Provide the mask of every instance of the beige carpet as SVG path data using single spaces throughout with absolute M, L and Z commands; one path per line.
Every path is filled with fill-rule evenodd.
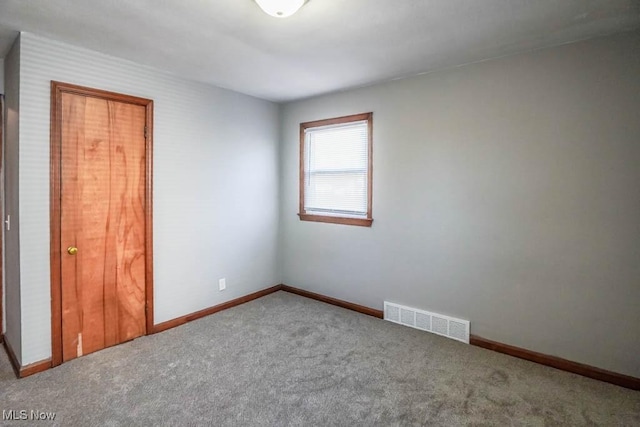
M 625 389 L 457 342 L 280 291 L 260 299 L 165 332 L 92 354 L 26 379 L 16 381 L 4 353 L 0 357 L 0 410 L 56 412 L 56 420 L 39 422 L 35 425 L 88 425 L 123 426 L 142 425 L 288 426 L 521 425 L 531 426 L 568 425 L 640 426 L 640 392 Z M 31 425 L 36 423 L 0 421 L 4 425 Z

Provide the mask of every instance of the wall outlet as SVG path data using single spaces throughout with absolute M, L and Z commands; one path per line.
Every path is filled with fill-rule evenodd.
M 226 289 L 226 278 L 223 278 L 219 279 L 219 290 L 222 291 Z

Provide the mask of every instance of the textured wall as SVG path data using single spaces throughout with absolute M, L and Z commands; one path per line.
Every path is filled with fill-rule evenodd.
M 0 58 L 0 94 L 4 94 L 4 58 Z M 0 330 L 0 333 L 4 333 L 5 329 L 6 321 L 6 309 L 5 307 L 6 303 L 3 297 L 2 301 L 2 330 Z M 5 293 L 5 275 L 3 271 L 2 276 L 2 289 L 0 289 L 0 292 L 2 292 L 2 297 Z M 0 179 L 0 184 L 1 188 L 4 188 L 4 175 Z M 4 243 L 2 247 L 4 248 Z
M 0 58 L 0 93 L 4 94 L 4 58 Z
M 278 214 L 278 105 L 218 88 L 191 82 L 129 62 L 29 34 L 23 33 L 21 39 L 21 101 L 20 172 L 22 328 L 22 362 L 26 364 L 51 357 L 49 239 L 49 116 L 50 81 L 55 80 L 154 99 L 154 217 L 155 319 L 158 323 L 238 297 L 278 283 L 276 257 Z M 220 277 L 227 277 L 227 290 L 219 293 L 217 284 Z
M 4 58 L 0 58 L 0 94 L 4 94 Z M 3 297 L 2 299 L 2 306 L 0 311 L 2 312 L 2 327 L 0 331 L 0 335 L 5 332 L 6 320 L 6 303 Z M 2 296 L 4 297 L 5 293 L 5 274 L 3 270 L 2 277 L 2 286 L 0 290 Z M 0 178 L 0 188 L 4 188 L 4 173 Z M 4 234 L 3 239 L 2 246 L 4 249 Z M 1 211 L 3 211 L 4 207 L 3 205 Z M 3 263 L 4 261 L 4 253 L 3 255 Z M 4 114 L 2 111 L 0 114 Z M 6 127 L 6 124 L 3 125 Z
M 283 109 L 281 159 L 281 258 L 284 283 L 377 308 L 386 300 L 471 320 L 473 334 L 506 343 L 640 377 L 640 188 L 640 32 L 608 37 L 442 71 L 418 77 L 287 104 Z M 299 122 L 374 111 L 374 161 L 373 228 L 364 228 L 299 221 L 296 215 L 298 207 L 298 146 Z
M 6 113 L 4 158 L 5 200 L 5 213 L 11 215 L 11 230 L 5 230 L 3 236 L 5 241 L 3 273 L 5 277 L 5 292 L 3 300 L 5 307 L 4 313 L 6 333 L 5 338 L 19 358 L 21 354 L 21 327 L 20 250 L 19 232 L 18 161 L 19 117 L 20 102 L 19 95 L 20 73 L 20 44 L 18 38 L 4 60 L 4 65 Z

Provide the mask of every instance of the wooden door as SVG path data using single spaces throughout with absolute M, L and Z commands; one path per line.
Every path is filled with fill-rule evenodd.
M 59 255 L 59 292 L 61 359 L 57 362 L 64 362 L 147 334 L 148 273 L 150 228 L 149 224 L 150 194 L 148 182 L 150 163 L 148 145 L 150 101 L 143 105 L 140 100 L 92 90 L 65 90 L 59 86 L 54 89 L 56 100 L 56 122 L 55 130 L 58 134 L 59 166 L 59 215 L 57 251 Z

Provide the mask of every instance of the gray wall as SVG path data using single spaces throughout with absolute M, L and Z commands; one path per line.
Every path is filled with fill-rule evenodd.
M 4 58 L 0 58 L 0 93 L 4 94 Z
M 0 94 L 4 94 L 4 58 L 0 58 Z M 6 303 L 3 297 L 2 301 L 2 329 L 0 330 L 0 334 L 3 334 L 5 330 L 6 320 Z M 0 291 L 4 297 L 5 287 L 4 270 L 1 277 L 2 281 L 2 285 Z M 4 188 L 4 180 L 3 175 L 0 179 L 0 188 Z M 4 263 L 4 253 L 3 256 L 3 265 Z M 2 242 L 3 247 L 4 249 L 4 242 Z M 4 209 L 0 208 L 0 210 L 1 211 Z M 4 114 L 1 111 L 0 114 Z
M 18 189 L 18 156 L 20 104 L 19 94 L 20 76 L 20 41 L 18 37 L 4 61 L 4 68 L 6 112 L 4 158 L 5 189 L 4 193 L 5 203 L 4 209 L 5 213 L 11 215 L 11 230 L 5 229 L 3 237 L 5 241 L 3 273 L 5 277 L 5 292 L 3 301 L 5 305 L 5 319 L 4 326 L 6 330 L 5 338 L 20 360 L 22 347 L 21 336 L 22 328 L 21 324 L 20 255 L 18 210 L 19 206 Z
M 640 33 L 636 32 L 475 64 L 375 86 L 287 104 L 282 110 L 281 175 L 281 256 L 283 283 L 380 309 L 385 300 L 471 320 L 472 334 L 630 375 L 640 377 L 640 165 Z M 298 206 L 298 146 L 299 122 L 374 111 L 374 162 L 373 227 L 367 228 L 299 221 L 296 215 Z
M 155 320 L 157 324 L 279 283 L 277 268 L 278 180 L 278 105 L 218 88 L 192 82 L 129 62 L 87 50 L 24 33 L 21 37 L 20 173 L 20 234 L 22 310 L 22 362 L 26 364 L 51 357 L 49 238 L 49 117 L 50 80 L 56 80 L 154 99 L 154 250 Z M 227 278 L 227 291 L 218 292 L 218 278 Z

